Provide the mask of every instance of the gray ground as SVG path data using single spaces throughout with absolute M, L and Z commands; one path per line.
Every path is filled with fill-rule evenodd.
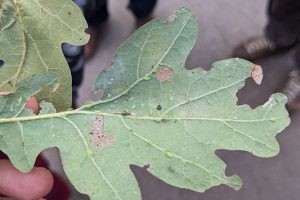
M 298 200 L 300 192 L 300 144 L 299 146 L 300 136 L 298 129 L 300 125 L 300 111 L 292 114 L 292 124 L 277 137 L 281 147 L 280 155 L 270 159 L 262 159 L 245 152 L 237 152 L 221 151 L 217 153 L 228 165 L 227 174 L 238 174 L 243 180 L 244 184 L 242 189 L 237 192 L 226 186 L 221 186 L 213 188 L 202 194 L 182 189 L 178 189 L 161 182 L 142 170 L 136 169 L 135 171 L 142 189 L 143 200 L 164 200 L 168 199 L 181 200 L 216 200 L 220 199 L 233 200 Z M 176 0 L 170 1 L 160 0 L 154 15 L 155 17 L 164 18 L 172 11 L 178 8 L 187 7 L 192 9 L 199 22 L 200 32 L 197 43 L 187 61 L 187 66 L 194 67 L 203 67 L 207 70 L 214 61 L 229 57 L 233 47 L 246 37 L 263 33 L 263 27 L 266 22 L 266 8 L 267 0 L 188 0 Z M 94 98 L 90 92 L 92 84 L 99 72 L 110 64 L 113 55 L 116 49 L 134 30 L 134 17 L 125 9 L 127 1 L 111 0 L 110 5 L 111 16 L 102 37 L 97 53 L 87 64 L 85 74 L 85 81 L 80 90 L 80 102 Z M 288 71 L 295 67 L 290 51 L 286 54 L 258 61 L 256 62 L 263 66 L 265 76 L 262 86 L 258 87 L 249 82 L 243 90 L 239 92 L 240 99 L 239 104 L 248 103 L 253 106 L 259 105 L 268 99 L 269 95 L 279 87 L 285 79 Z M 83 197 L 75 197 L 72 199 L 83 199 Z

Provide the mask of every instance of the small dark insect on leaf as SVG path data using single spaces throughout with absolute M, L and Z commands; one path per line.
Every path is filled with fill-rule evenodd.
M 156 108 L 157 110 L 161 110 L 162 108 L 161 104 L 160 106 L 159 104 Z
M 13 86 L 12 82 L 10 81 L 8 81 L 8 84 L 12 86 Z
M 169 166 L 168 168 L 169 172 L 174 173 L 175 172 L 173 168 Z
M 167 120 L 165 119 L 161 119 L 161 122 L 167 122 Z
M 2 60 L 0 60 L 0 68 L 4 65 L 4 61 Z
M 143 168 L 143 169 L 147 169 L 146 170 L 150 168 L 151 167 L 150 163 L 148 163 L 144 165 Z
M 128 112 L 124 112 L 120 114 L 123 116 L 130 116 L 132 114 Z

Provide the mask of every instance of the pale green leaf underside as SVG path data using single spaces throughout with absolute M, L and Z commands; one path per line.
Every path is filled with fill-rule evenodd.
M 70 109 L 71 99 L 71 80 L 70 71 L 61 49 L 61 43 L 70 43 L 76 45 L 82 45 L 86 43 L 88 38 L 84 31 L 87 25 L 79 8 L 70 0 L 4 0 L 0 7 L 0 59 L 6 63 L 0 69 L 0 91 L 8 90 L 13 91 L 16 89 L 16 85 L 25 78 L 38 73 L 45 72 L 55 73 L 58 77 L 60 81 L 58 89 L 53 92 L 49 89 L 44 88 L 38 95 L 39 100 L 45 100 L 53 102 L 58 111 Z
M 224 173 L 225 163 L 214 154 L 216 149 L 245 150 L 262 157 L 274 156 L 280 151 L 275 136 L 290 123 L 285 107 L 285 96 L 281 94 L 274 94 L 267 103 L 254 109 L 246 105 L 236 106 L 236 92 L 242 87 L 253 69 L 253 64 L 242 59 L 231 59 L 215 63 L 210 71 L 206 72 L 200 69 L 186 70 L 184 64 L 187 56 L 195 43 L 197 32 L 197 23 L 189 10 L 182 9 L 173 13 L 166 22 L 153 21 L 136 32 L 118 50 L 114 59 L 113 66 L 100 75 L 95 85 L 95 89 L 104 89 L 104 98 L 98 102 L 86 105 L 77 110 L 57 113 L 0 119 L 0 147 L 10 158 L 16 167 L 24 171 L 30 170 L 37 155 L 44 149 L 51 147 L 59 147 L 65 171 L 71 181 L 80 192 L 88 194 L 93 199 L 123 199 L 130 200 L 141 199 L 136 181 L 129 168 L 130 163 L 140 166 L 146 165 L 151 173 L 164 181 L 173 185 L 198 191 L 203 191 L 209 188 L 223 183 L 237 189 L 242 185 L 237 176 L 227 177 Z M 164 82 L 156 79 L 161 71 L 172 73 Z M 99 132 L 100 139 L 91 136 L 90 132 Z M 0 107 L 4 104 L 0 100 Z M 43 107 L 50 108 L 50 104 Z

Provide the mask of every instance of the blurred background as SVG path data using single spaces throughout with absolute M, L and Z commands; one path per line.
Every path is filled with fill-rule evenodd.
M 291 113 L 292 121 L 291 125 L 277 137 L 281 147 L 281 151 L 279 155 L 273 158 L 265 159 L 252 156 L 250 153 L 237 151 L 232 152 L 219 150 L 217 154 L 227 163 L 227 175 L 238 174 L 242 179 L 244 184 L 240 191 L 236 191 L 224 185 L 210 189 L 202 194 L 183 189 L 175 188 L 158 180 L 140 168 L 133 168 L 140 184 L 144 200 L 165 200 L 169 199 L 176 200 L 216 200 L 220 199 L 233 200 L 299 200 L 300 192 L 300 112 L 295 111 Z M 245 39 L 257 35 L 263 35 L 264 28 L 267 22 L 267 12 L 268 0 L 232 0 L 228 1 L 220 0 L 174 0 L 170 1 L 159 0 L 151 16 L 164 19 L 173 11 L 182 7 L 190 8 L 198 20 L 199 26 L 199 34 L 197 42 L 187 61 L 187 66 L 191 68 L 196 67 L 201 67 L 208 70 L 213 62 L 230 57 L 233 49 Z M 100 30 L 97 48 L 93 56 L 87 60 L 84 70 L 84 78 L 79 90 L 79 98 L 76 104 L 80 105 L 86 101 L 98 99 L 91 92 L 92 85 L 98 75 L 102 70 L 110 65 L 115 51 L 136 28 L 136 20 L 127 8 L 128 1 L 108 0 L 108 7 L 110 16 Z M 296 65 L 293 53 L 296 50 L 292 48 L 282 53 L 263 59 L 256 60 L 255 63 L 261 65 L 264 71 L 264 79 L 260 87 L 248 80 L 245 88 L 238 92 L 239 104 L 249 104 L 254 107 L 265 102 L 269 96 L 283 86 L 288 74 Z M 62 169 L 56 166 L 60 159 L 55 158 L 56 152 L 51 150 L 44 153 L 51 158 L 51 166 L 60 173 Z M 71 199 L 86 199 L 74 191 Z

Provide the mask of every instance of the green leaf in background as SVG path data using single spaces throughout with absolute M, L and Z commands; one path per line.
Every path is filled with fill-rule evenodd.
M 43 150 L 50 147 L 59 147 L 65 172 L 78 191 L 89 195 L 91 199 L 114 199 L 135 200 L 141 198 L 137 183 L 129 168 L 131 164 L 146 168 L 155 176 L 172 185 L 201 192 L 216 185 L 225 184 L 236 189 L 240 188 L 241 182 L 238 176 L 227 177 L 224 173 L 226 164 L 214 154 L 217 149 L 242 150 L 250 152 L 257 156 L 266 157 L 275 156 L 279 151 L 279 146 L 275 138 L 276 134 L 283 130 L 289 123 L 288 113 L 285 108 L 286 97 L 281 94 L 273 94 L 267 103 L 252 110 L 248 105 L 236 105 L 237 101 L 236 92 L 243 87 L 246 79 L 252 76 L 258 67 L 249 62 L 241 59 L 232 59 L 216 62 L 208 73 L 201 69 L 188 70 L 184 68 L 185 61 L 195 42 L 197 34 L 197 22 L 188 9 L 182 9 L 174 12 L 164 23 L 156 19 L 137 31 L 118 49 L 111 68 L 102 73 L 97 80 L 94 89 L 104 89 L 103 99 L 75 110 L 56 113 L 49 103 L 43 103 L 41 115 L 5 117 L 0 119 L 0 150 L 4 151 L 16 167 L 23 171 L 29 171 L 32 167 L 37 155 Z M 0 98 L 0 108 L 6 104 Z M 13 99 L 12 94 L 5 97 Z
M 37 96 L 40 101 L 44 100 L 52 102 L 58 111 L 66 110 L 70 108 L 71 100 L 71 76 L 70 71 L 61 49 L 61 43 L 68 43 L 78 45 L 82 45 L 86 43 L 88 38 L 84 31 L 87 26 L 79 8 L 70 0 L 2 0 L 0 6 L 0 60 L 4 61 L 4 65 L 0 69 L 0 91 L 15 91 L 18 83 L 31 75 L 43 72 L 48 72 L 55 73 L 59 79 L 59 87 L 53 93 L 50 88 L 44 88 Z

